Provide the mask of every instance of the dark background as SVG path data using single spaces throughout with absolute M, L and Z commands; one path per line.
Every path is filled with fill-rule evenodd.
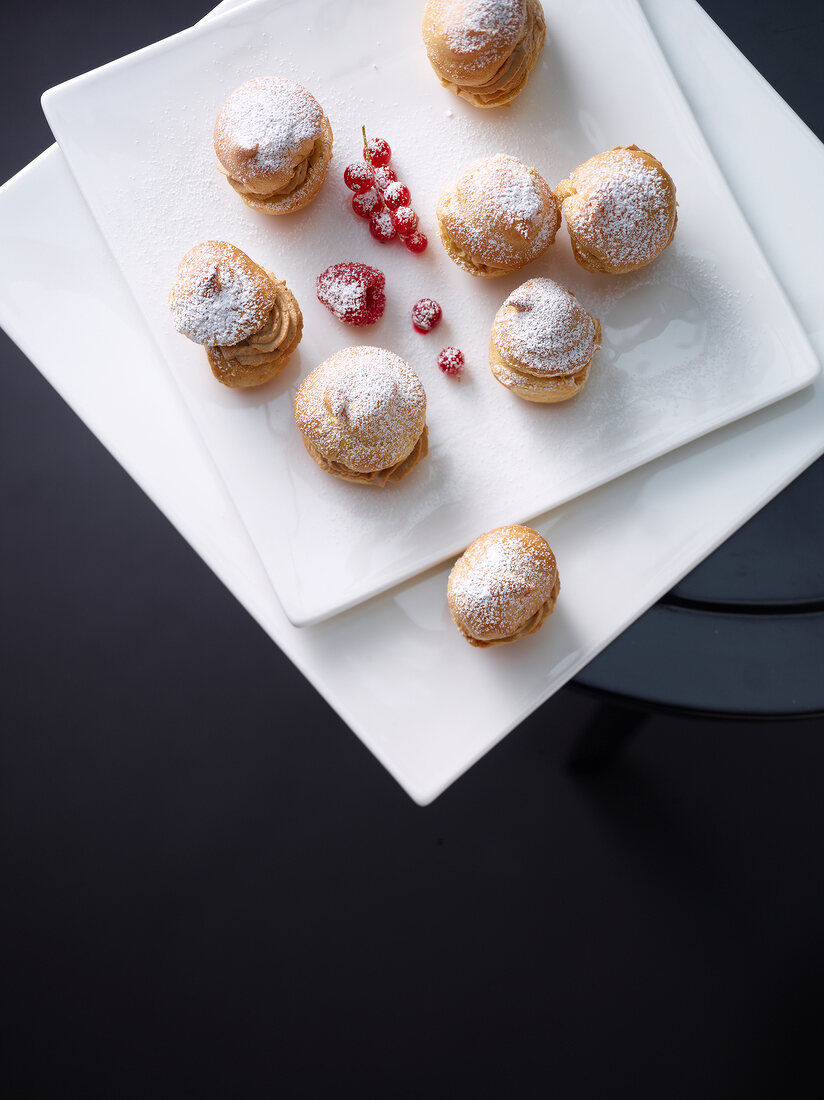
M 3 857 L 3 1076 L 11 1097 L 365 1096 L 745 1098 L 822 1096 L 821 1002 L 824 967 L 822 720 L 751 723 L 654 716 L 610 769 L 587 777 L 570 773 L 564 760 L 601 704 L 568 688 L 540 709 L 430 808 L 418 809 L 299 675 L 10 342 L 2 335 L 0 588 Z M 206 0 L 54 0 L 4 9 L 0 178 L 8 178 L 51 142 L 38 102 L 43 89 L 190 24 L 205 13 Z M 707 0 L 704 6 L 812 128 L 824 135 L 821 4 L 801 1 Z

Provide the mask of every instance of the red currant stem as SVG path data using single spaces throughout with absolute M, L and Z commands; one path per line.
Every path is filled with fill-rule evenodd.
M 374 166 L 372 163 L 371 155 L 368 144 L 366 132 L 365 125 L 362 125 L 362 131 L 365 153 L 367 162 L 374 173 Z

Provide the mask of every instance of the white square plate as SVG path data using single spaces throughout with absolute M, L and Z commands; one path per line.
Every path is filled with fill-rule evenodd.
M 564 551 L 573 563 L 595 545 L 601 556 L 589 578 L 577 576 L 592 592 L 592 613 L 578 620 L 579 655 L 573 665 L 558 666 L 548 630 L 522 644 L 540 648 L 545 660 L 504 693 L 488 682 L 502 651 L 471 651 L 479 659 L 457 669 L 434 662 L 433 654 L 454 655 L 466 648 L 447 622 L 430 615 L 431 647 L 424 631 L 389 593 L 335 622 L 298 631 L 287 622 L 231 500 L 160 358 L 58 149 L 54 146 L 0 190 L 0 323 L 266 631 L 416 801 L 428 803 L 527 714 L 560 687 L 616 634 L 823 451 L 824 445 L 824 384 L 698 441 L 556 511 L 569 519 Z M 809 292 L 819 275 L 818 241 L 824 231 L 820 197 L 824 182 L 824 148 L 692 0 L 644 0 L 644 5 L 706 133 L 820 354 L 824 354 L 824 299 Z M 786 187 L 784 164 L 797 166 L 795 198 L 780 223 L 771 216 Z M 114 373 L 104 346 L 108 338 L 124 342 L 124 370 Z M 377 680 L 381 698 L 395 696 L 394 712 L 374 703 L 369 688 Z M 370 665 L 390 644 L 394 658 L 373 672 Z M 99 340 L 89 341 L 87 317 L 93 312 Z M 340 661 L 340 643 L 354 649 L 353 660 Z M 761 141 L 776 152 L 775 160 L 763 161 Z M 411 600 L 415 585 L 401 591 L 401 602 Z
M 548 3 L 549 44 L 524 93 L 510 110 L 479 113 L 441 88 L 430 70 L 420 40 L 418 5 L 395 5 L 391 20 L 376 20 L 374 3 L 306 0 L 299 6 L 257 1 L 52 90 L 43 99 L 49 121 L 220 470 L 290 620 L 299 625 L 323 619 L 456 553 L 483 529 L 531 517 L 807 384 L 819 370 L 814 355 L 714 162 L 635 0 L 591 0 Z M 499 303 L 526 275 L 477 281 L 452 265 L 435 239 L 434 208 L 438 194 L 460 166 L 481 155 L 506 150 L 535 165 L 553 184 L 595 151 L 632 141 L 655 152 L 675 177 L 680 205 L 676 242 L 660 260 L 634 277 L 589 276 L 572 261 L 566 231 L 528 274 L 549 273 L 574 290 L 604 324 L 605 340 L 584 395 L 565 406 L 541 407 L 520 401 L 493 381 L 486 360 L 489 327 Z M 392 347 L 420 373 L 429 397 L 430 456 L 404 483 L 376 493 L 326 476 L 309 460 L 293 421 L 292 403 L 300 378 L 339 347 L 363 342 Z M 289 281 L 302 305 L 307 325 L 298 357 L 280 379 L 257 391 L 227 391 L 213 380 L 202 351 L 173 331 L 165 301 L 179 258 L 196 240 L 227 238 Z M 319 199 L 299 215 L 274 219 L 248 211 L 216 171 L 210 136 L 215 115 L 229 91 L 248 77 L 271 71 L 290 75 L 310 87 L 329 115 L 337 139 L 332 171 Z M 364 222 L 352 217 L 340 172 L 358 155 L 361 121 L 395 145 L 394 164 L 409 187 L 433 245 L 422 258 L 372 241 Z M 350 330 L 333 319 L 314 298 L 315 277 L 329 262 L 359 258 L 386 271 L 389 305 L 383 321 L 370 330 Z M 407 310 L 424 292 L 439 298 L 446 318 L 437 333 L 425 339 L 412 331 Z M 435 370 L 436 352 L 443 343 L 457 343 L 468 354 L 468 377 L 458 385 Z M 118 344 L 111 369 L 123 370 Z

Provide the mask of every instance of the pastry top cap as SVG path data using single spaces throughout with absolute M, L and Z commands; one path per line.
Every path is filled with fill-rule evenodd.
M 340 350 L 313 370 L 302 383 L 295 400 L 295 419 L 300 431 L 327 459 L 340 463 L 357 472 L 376 472 L 393 466 L 409 455 L 425 428 L 426 396 L 419 378 L 401 358 L 386 349 L 368 346 L 356 346 Z
M 671 178 L 657 159 L 644 150 L 633 146 L 618 147 L 592 157 L 577 168 L 557 189 L 571 234 L 578 244 L 613 266 L 630 268 L 642 265 L 655 257 L 668 245 L 674 230 L 676 214 L 675 187 Z
M 269 76 L 251 79 L 235 90 L 224 103 L 218 115 L 214 130 L 214 148 L 219 161 L 230 176 L 243 183 L 266 180 L 276 188 L 288 182 L 298 164 L 308 156 L 316 140 L 322 136 L 324 113 L 314 97 L 301 85 L 287 78 Z
M 176 330 L 198 344 L 231 346 L 239 343 L 260 330 L 276 301 L 277 291 L 267 273 L 237 247 L 222 241 L 207 241 L 195 245 L 180 261 L 176 279 L 168 296 Z
M 528 374 L 545 377 L 574 374 L 590 361 L 597 347 L 598 327 L 595 320 L 583 307 L 572 293 L 549 278 L 530 279 L 509 295 L 497 313 L 493 325 L 493 339 L 506 364 Z
M 423 38 L 430 59 L 445 76 L 459 83 L 465 80 L 475 83 L 485 83 L 509 56 L 524 34 L 527 17 L 527 0 L 427 0 L 423 17 Z
M 535 531 L 525 526 L 517 525 L 498 528 L 484 534 L 472 542 L 453 567 L 448 580 L 447 598 L 452 617 L 462 631 L 479 640 L 486 641 L 509 637 L 523 627 L 551 597 L 558 578 L 554 554 L 544 539 Z
M 494 267 L 521 266 L 535 258 L 554 240 L 560 221 L 560 210 L 553 191 L 537 171 L 510 155 L 497 154 L 471 164 L 441 195 L 437 209 L 439 223 L 452 242 L 476 260 Z

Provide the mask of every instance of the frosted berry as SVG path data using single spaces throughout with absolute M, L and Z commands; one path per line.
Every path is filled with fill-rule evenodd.
M 370 219 L 370 231 L 373 237 L 381 243 L 387 243 L 396 237 L 396 232 L 389 211 L 383 209 L 372 215 Z
M 415 231 L 418 223 L 418 216 L 410 206 L 402 206 L 391 213 L 391 222 L 400 236 L 408 236 Z
M 441 371 L 445 374 L 451 376 L 459 375 L 464 367 L 465 359 L 464 355 L 457 347 L 447 346 L 440 353 L 438 359 L 438 365 Z
M 383 314 L 386 302 L 384 290 L 386 277 L 379 269 L 358 262 L 342 262 L 330 266 L 318 276 L 316 285 L 317 299 L 342 322 L 358 326 L 375 324 Z
M 403 238 L 403 242 L 407 249 L 414 253 L 421 253 L 427 248 L 428 240 L 425 234 L 419 230 L 417 230 Z
M 391 149 L 388 142 L 384 139 L 380 138 L 373 138 L 368 141 L 368 145 L 364 150 L 363 154 L 364 160 L 371 160 L 373 167 L 377 168 L 388 164 L 391 158 Z
M 416 302 L 412 309 L 411 314 L 413 326 L 417 332 L 424 334 L 429 332 L 438 325 L 442 317 L 442 311 L 440 305 L 432 298 L 425 297 Z
M 364 218 L 369 218 L 383 208 L 383 201 L 377 191 L 371 189 L 355 195 L 354 195 L 351 201 L 352 208 L 357 215 Z
M 361 193 L 371 189 L 374 185 L 374 172 L 368 163 L 355 162 L 347 166 L 344 172 L 344 182 L 348 189 L 356 193 Z
M 383 192 L 384 201 L 390 210 L 395 210 L 410 203 L 411 197 L 409 190 L 405 185 L 396 180 L 387 184 Z
M 377 167 L 374 173 L 375 185 L 382 193 L 389 184 L 397 181 L 397 175 L 391 167 Z

